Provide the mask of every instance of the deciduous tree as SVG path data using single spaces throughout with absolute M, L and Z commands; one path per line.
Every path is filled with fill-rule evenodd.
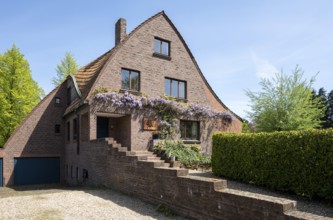
M 8 49 L 2 56 L 0 53 L 0 126 L 0 148 L 4 144 L 18 125 L 27 115 L 40 100 L 44 95 L 43 90 L 39 87 L 37 82 L 32 79 L 31 72 L 28 61 L 24 57 L 24 56 L 14 44 L 11 49 Z
M 313 98 L 312 87 L 315 77 L 314 77 L 309 81 L 303 79 L 303 70 L 297 66 L 291 75 L 287 75 L 282 72 L 278 73 L 271 79 L 262 79 L 260 83 L 262 90 L 261 92 L 254 92 L 247 90 L 246 93 L 250 100 L 250 106 L 252 111 L 247 114 L 254 124 L 255 131 L 267 131 L 265 132 L 288 130 L 298 130 L 321 127 L 321 119 L 324 115 L 325 109 L 319 98 Z
M 76 61 L 71 53 L 67 52 L 66 51 L 65 57 L 62 59 L 60 64 L 58 64 L 56 68 L 57 76 L 52 79 L 52 83 L 56 86 L 60 84 L 66 79 L 68 75 L 73 74 L 79 69 L 79 67 Z

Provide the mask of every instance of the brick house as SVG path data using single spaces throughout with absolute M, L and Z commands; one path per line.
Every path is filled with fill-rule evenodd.
M 65 181 L 70 182 L 82 175 L 83 168 L 89 170 L 88 160 L 93 146 L 98 145 L 98 140 L 104 140 L 109 137 L 108 142 L 116 146 L 125 148 L 129 151 L 146 151 L 152 144 L 152 134 L 156 127 L 150 130 L 146 128 L 148 120 L 145 116 L 127 111 L 99 109 L 93 111 L 93 99 L 97 91 L 115 91 L 121 94 L 127 91 L 138 97 L 143 95 L 147 97 L 167 96 L 175 98 L 178 102 L 199 104 L 221 112 L 229 111 L 233 117 L 232 124 L 218 124 L 211 120 L 204 121 L 193 118 L 178 119 L 175 139 L 181 139 L 187 142 L 200 144 L 206 153 L 211 153 L 211 134 L 216 131 L 235 132 L 241 132 L 242 122 L 241 118 L 229 110 L 216 95 L 206 80 L 186 43 L 174 25 L 163 11 L 145 21 L 128 34 L 126 32 L 126 20 L 120 18 L 116 24 L 115 37 L 115 47 L 81 69 L 48 94 L 34 109 L 20 125 L 0 151 L 0 184 L 8 186 Z

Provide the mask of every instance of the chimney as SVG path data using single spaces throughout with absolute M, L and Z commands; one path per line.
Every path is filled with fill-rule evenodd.
M 122 42 L 126 36 L 126 20 L 122 18 L 120 18 L 115 25 L 115 43 L 116 47 L 120 42 Z

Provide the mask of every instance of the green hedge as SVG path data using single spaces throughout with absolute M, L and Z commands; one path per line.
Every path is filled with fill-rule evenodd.
M 312 198 L 319 197 L 333 200 L 333 128 L 326 130 L 317 130 L 295 131 L 284 132 L 262 133 L 230 134 L 232 133 L 214 133 L 213 138 L 212 169 L 214 174 L 220 176 L 264 186 L 278 190 L 295 192 L 296 194 Z

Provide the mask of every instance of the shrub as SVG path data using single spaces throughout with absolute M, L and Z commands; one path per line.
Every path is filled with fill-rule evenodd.
M 213 135 L 212 168 L 214 174 L 242 181 L 249 182 L 279 190 L 286 191 L 292 191 L 299 195 L 310 197 L 319 197 L 333 200 L 333 128 L 326 130 L 313 130 L 282 132 L 237 134 L 217 133 Z
M 187 168 L 196 168 L 200 167 L 203 168 L 207 168 L 211 167 L 211 160 L 210 156 L 201 154 L 200 151 L 203 149 L 198 145 L 186 145 L 181 141 L 174 142 L 170 141 L 162 141 L 158 143 L 153 147 L 153 151 L 157 153 L 160 152 L 164 152 L 165 155 L 174 156 L 175 156 L 175 159 L 179 161 L 182 165 L 183 166 Z

